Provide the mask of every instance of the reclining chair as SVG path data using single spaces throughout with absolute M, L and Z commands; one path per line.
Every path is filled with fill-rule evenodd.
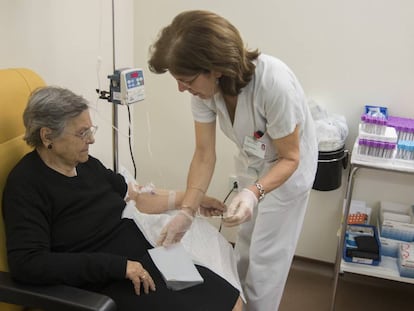
M 46 311 L 50 310 L 57 311 L 87 310 L 112 311 L 117 309 L 113 300 L 106 296 L 65 285 L 47 286 L 35 286 L 18 283 L 11 278 L 8 272 L 3 218 L 1 215 L 0 220 L 0 311 L 19 311 L 34 308 Z M 10 171 L 22 156 L 30 150 L 22 138 L 24 130 L 22 115 L 30 93 L 35 89 L 46 84 L 35 72 L 27 69 L 20 68 L 18 69 L 0 69 L 0 215 L 1 213 L 2 195 L 6 179 Z

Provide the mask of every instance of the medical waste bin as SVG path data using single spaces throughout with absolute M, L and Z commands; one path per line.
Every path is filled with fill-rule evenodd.
M 331 151 L 318 151 L 318 161 L 317 170 L 313 186 L 312 188 L 316 190 L 323 191 L 327 191 L 334 190 L 340 187 L 342 182 L 342 171 L 347 168 L 348 162 L 348 157 L 349 153 L 343 146 L 339 149 Z

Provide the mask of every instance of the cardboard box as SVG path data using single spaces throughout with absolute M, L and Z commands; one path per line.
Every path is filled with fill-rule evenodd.
M 379 214 L 380 220 L 380 233 L 381 237 L 408 242 L 413 242 L 414 240 L 413 207 L 408 205 L 398 203 L 382 201 L 380 203 L 380 210 Z
M 367 206 L 365 201 L 353 200 L 351 200 L 350 209 L 348 215 L 347 223 L 350 224 L 369 224 L 370 222 L 371 211 L 372 209 L 371 208 Z
M 379 238 L 381 245 L 381 254 L 382 256 L 386 256 L 396 258 L 398 257 L 398 249 L 400 245 L 403 241 L 382 237 L 379 231 Z M 380 228 L 380 220 L 378 216 L 377 221 L 377 227 Z
M 397 265 L 398 263 L 399 272 L 401 277 L 405 277 L 414 278 L 414 244 L 410 243 L 401 243 L 398 252 L 398 256 Z
M 379 238 L 381 245 L 381 255 L 383 256 L 387 256 L 397 258 L 398 256 L 398 249 L 401 243 L 404 243 L 401 241 L 392 239 L 381 237 Z

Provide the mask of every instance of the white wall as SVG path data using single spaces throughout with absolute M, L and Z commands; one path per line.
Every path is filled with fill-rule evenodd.
M 135 1 L 135 64 L 145 69 L 147 99 L 135 107 L 135 128 L 139 176 L 142 182 L 150 180 L 161 186 L 176 188 L 185 185 L 186 174 L 193 149 L 193 124 L 187 94 L 179 94 L 174 80 L 167 74 L 159 76 L 148 72 L 146 63 L 148 47 L 155 38 L 161 27 L 166 26 L 179 11 L 190 9 L 209 9 L 223 15 L 238 27 L 248 46 L 276 56 L 283 60 L 295 71 L 308 95 L 333 113 L 345 115 L 350 131 L 346 145 L 350 149 L 356 136 L 358 120 L 365 104 L 375 104 L 387 106 L 392 115 L 414 117 L 414 3 L 410 0 L 355 0 L 343 1 L 321 0 L 306 1 L 300 0 L 257 1 L 221 0 L 180 0 L 172 1 L 152 0 L 152 2 Z M 334 261 L 337 241 L 336 236 L 343 202 L 346 171 L 342 188 L 326 192 L 312 191 L 307 215 L 297 250 L 298 255 L 330 262 Z M 413 203 L 412 178 L 402 175 L 390 177 L 379 172 L 369 173 L 360 172 L 354 198 L 364 199 L 374 206 L 381 199 L 392 199 L 398 202 Z M 232 158 L 236 151 L 229 141 L 220 135 L 218 141 L 218 163 L 209 193 L 223 199 L 226 194 L 229 174 L 233 173 Z M 230 238 L 234 238 L 234 231 L 225 232 Z M 377 190 L 374 194 L 369 188 Z
M 99 88 L 109 90 L 109 81 L 107 76 L 113 72 L 112 33 L 112 1 L 108 0 L 0 0 L 0 36 L 1 40 L 0 57 L 0 68 L 26 67 L 35 71 L 50 85 L 57 85 L 66 87 L 88 99 L 94 109 L 91 114 L 94 121 L 99 127 L 96 137 L 96 143 L 91 148 L 91 153 L 102 160 L 108 167 L 113 168 L 112 149 L 112 106 L 108 101 L 98 100 L 95 89 Z M 116 53 L 115 62 L 117 67 L 133 66 L 133 17 L 133 0 L 115 0 Z M 119 124 L 122 132 L 119 136 L 119 151 L 120 162 L 131 170 L 131 162 L 126 138 L 128 119 L 125 107 L 119 107 Z

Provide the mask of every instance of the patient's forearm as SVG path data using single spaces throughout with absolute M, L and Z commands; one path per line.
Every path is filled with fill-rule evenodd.
M 184 191 L 175 191 L 159 189 L 155 189 L 153 192 L 139 193 L 135 193 L 129 197 L 136 202 L 136 206 L 140 212 L 151 214 L 158 214 L 163 213 L 169 210 L 177 209 L 181 208 L 184 197 Z M 221 215 L 225 211 L 226 207 L 224 203 L 215 198 L 207 196 L 204 196 L 201 205 L 201 213 L 205 216 L 214 216 Z
M 184 192 L 175 192 L 175 197 L 173 201 L 169 203 L 170 193 L 168 190 L 157 189 L 152 193 L 142 193 L 138 194 L 133 198 L 136 202 L 136 206 L 138 210 L 144 213 L 151 214 L 157 214 L 162 213 L 170 209 L 179 208 L 183 199 Z

